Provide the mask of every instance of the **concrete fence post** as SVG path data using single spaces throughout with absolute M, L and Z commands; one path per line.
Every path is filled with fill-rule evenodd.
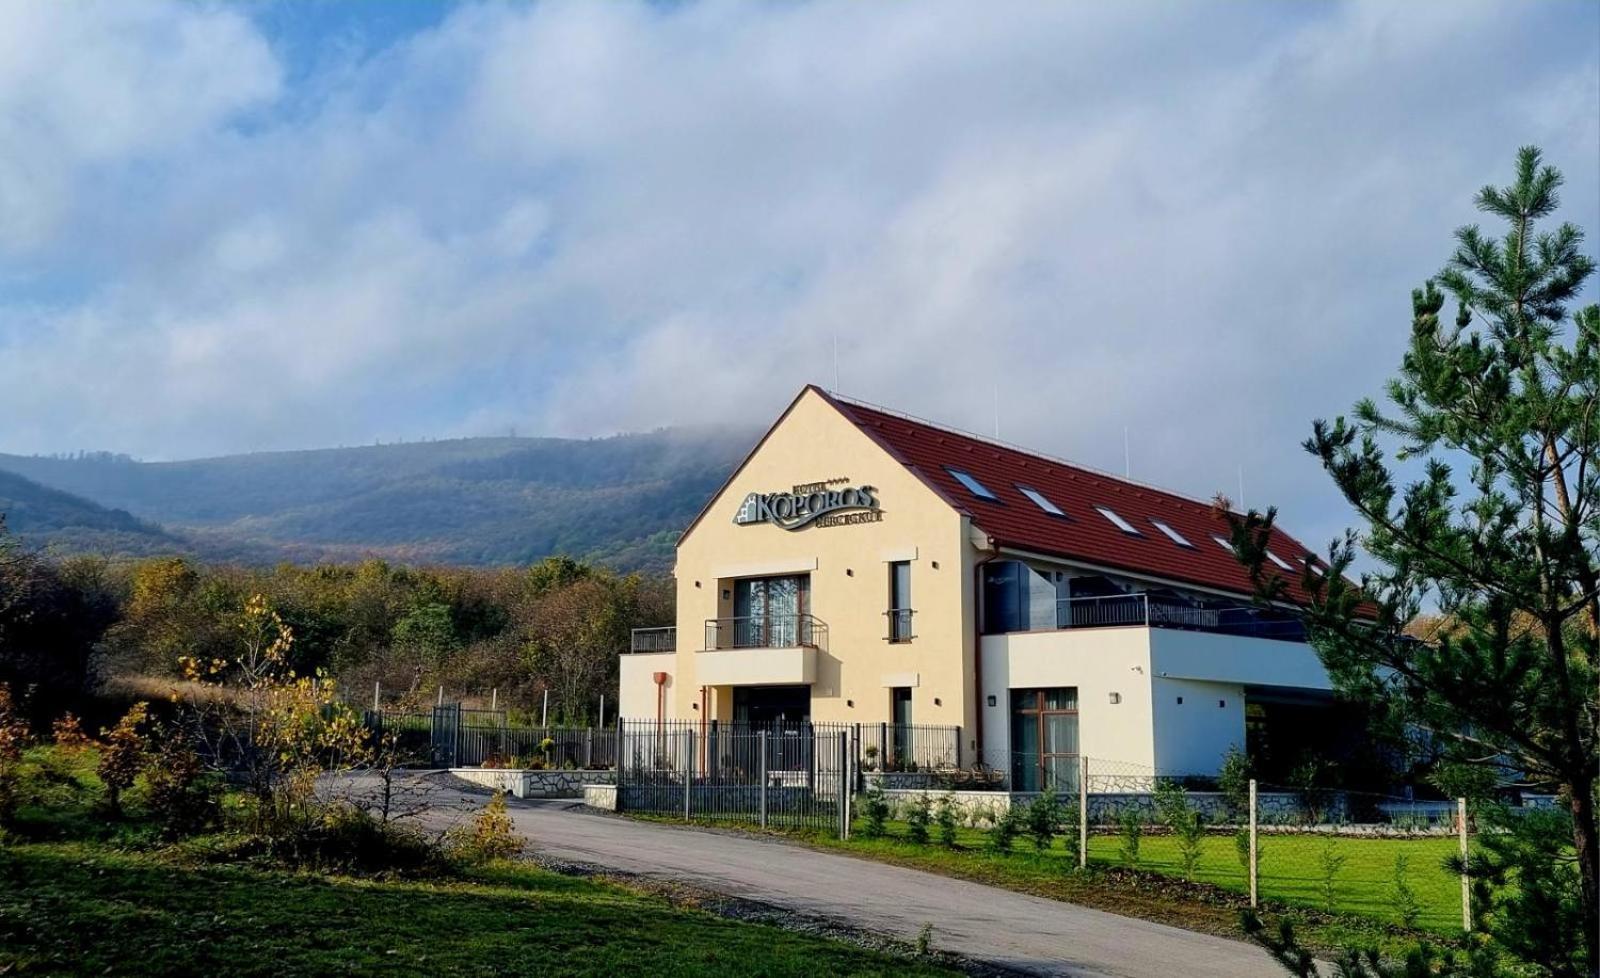
M 1459 847 L 1462 863 L 1461 884 L 1462 926 L 1464 931 L 1469 933 L 1472 929 L 1470 878 L 1467 863 L 1469 855 L 1467 812 L 1467 802 L 1465 796 L 1457 800 L 1457 812 Z
M 1088 831 L 1089 809 L 1088 801 L 1089 761 L 1088 756 L 1080 756 L 1078 784 L 1079 808 L 1079 868 L 1086 868 L 1088 860 Z
M 758 735 L 758 764 L 760 784 L 759 809 L 759 824 L 762 829 L 766 829 L 768 825 L 768 730 L 762 729 Z
M 593 752 L 594 728 L 588 727 L 585 731 L 584 762 L 584 768 L 591 768 L 593 764 Z
M 1249 782 L 1248 811 L 1249 825 L 1249 858 L 1248 863 L 1249 881 L 1249 899 L 1251 908 L 1258 907 L 1258 796 L 1257 781 L 1252 778 Z

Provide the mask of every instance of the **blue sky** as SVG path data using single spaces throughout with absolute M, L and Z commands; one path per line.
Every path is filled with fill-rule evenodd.
M 1563 216 L 1593 233 L 1600 227 L 1600 6 L 1592 3 L 863 3 L 171 4 L 121 2 L 0 5 L 0 376 L 0 451 L 116 450 L 152 458 L 484 433 L 598 434 L 677 423 L 764 423 L 805 381 L 832 383 L 835 335 L 844 392 L 958 426 L 990 431 L 998 389 L 1002 436 L 1090 464 L 1120 470 L 1127 428 L 1134 475 L 1200 496 L 1244 482 L 1249 503 L 1278 502 L 1303 536 L 1324 540 L 1344 517 L 1300 443 L 1310 423 L 1378 390 L 1405 343 L 1409 290 L 1439 267 L 1479 185 L 1507 180 L 1516 146 L 1535 142 L 1569 175 Z

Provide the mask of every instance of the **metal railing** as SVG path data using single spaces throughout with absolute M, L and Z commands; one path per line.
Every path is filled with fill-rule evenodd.
M 887 640 L 891 642 L 908 642 L 914 638 L 913 625 L 913 617 L 915 613 L 913 609 L 891 609 L 885 612 L 888 621 L 887 634 Z
M 603 768 L 614 766 L 616 757 L 616 729 L 612 727 L 568 727 L 514 722 L 507 711 L 463 708 L 458 704 L 442 704 L 425 711 L 364 710 L 364 721 L 371 731 L 395 736 L 397 746 L 417 764 L 444 767 L 478 766 L 488 762 L 506 767 Z
M 676 650 L 676 626 L 651 628 L 636 628 L 632 630 L 630 652 L 639 653 L 667 652 Z
M 1296 619 L 1273 617 L 1270 612 L 1251 607 L 1209 608 L 1192 605 L 1176 600 L 1141 593 L 1096 597 L 1057 599 L 1057 628 L 1086 628 L 1132 626 L 1143 626 L 1208 632 L 1300 642 L 1305 640 L 1304 626 Z
M 811 647 L 826 646 L 827 624 L 808 614 L 771 615 L 710 619 L 706 620 L 705 650 Z

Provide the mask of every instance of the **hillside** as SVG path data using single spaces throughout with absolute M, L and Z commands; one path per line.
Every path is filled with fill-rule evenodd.
M 26 544 L 49 547 L 64 552 L 97 552 L 106 554 L 143 556 L 160 553 L 189 552 L 189 545 L 156 525 L 140 520 L 124 510 L 107 508 L 75 494 L 52 488 L 8 471 L 0 471 L 0 514 L 4 514 L 8 529 Z
M 403 561 L 478 564 L 523 563 L 558 553 L 598 560 L 623 569 L 663 569 L 669 566 L 674 538 L 755 440 L 753 433 L 721 429 L 672 429 L 598 439 L 484 438 L 241 455 L 153 464 L 105 454 L 70 458 L 0 455 L 0 471 L 70 494 L 176 541 L 180 537 L 205 556 L 249 561 L 343 559 L 380 556 Z M 69 544 L 64 523 L 54 542 Z

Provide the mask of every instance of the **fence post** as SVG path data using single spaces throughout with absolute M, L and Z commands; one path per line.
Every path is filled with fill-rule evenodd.
M 767 729 L 761 729 L 758 734 L 759 773 L 760 781 L 759 822 L 761 828 L 766 829 L 768 825 L 768 735 Z
M 373 712 L 380 712 L 381 681 L 375 680 L 374 684 L 373 699 Z
M 1465 797 L 1459 797 L 1457 807 L 1457 814 L 1460 854 L 1462 862 L 1461 885 L 1462 919 L 1463 930 L 1468 932 L 1472 931 L 1471 904 L 1471 895 L 1468 869 L 1469 847 L 1468 843 L 1467 804 Z
M 686 755 L 684 773 L 684 819 L 687 823 L 691 817 L 691 799 L 694 765 L 694 730 L 690 725 L 685 731 Z
M 1087 756 L 1080 756 L 1079 787 L 1079 868 L 1086 868 L 1088 859 L 1088 825 L 1089 813 L 1088 798 L 1089 760 Z
M 594 729 L 593 727 L 586 728 L 584 759 L 584 767 L 587 769 L 593 767 L 593 751 Z
M 848 841 L 850 834 L 850 804 L 849 765 L 847 756 L 848 734 L 840 730 L 838 741 L 840 753 L 840 774 L 838 787 L 840 792 L 839 808 L 840 812 L 840 838 Z
M 615 811 L 621 813 L 624 809 L 624 774 L 623 733 L 624 723 L 620 715 L 617 719 L 615 742 L 613 757 L 616 806 Z
M 1258 800 L 1257 781 L 1250 778 L 1249 785 L 1249 893 L 1250 907 L 1258 907 Z

